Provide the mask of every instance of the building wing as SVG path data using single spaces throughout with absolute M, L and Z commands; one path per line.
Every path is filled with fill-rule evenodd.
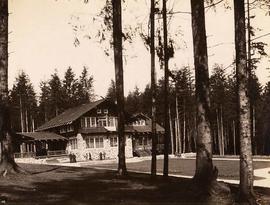
M 81 105 L 67 110 L 62 113 L 44 124 L 36 129 L 36 131 L 42 131 L 57 127 L 70 124 L 74 121 L 81 117 L 82 115 L 96 107 L 98 105 L 105 101 L 107 99 L 102 99 L 97 101 Z

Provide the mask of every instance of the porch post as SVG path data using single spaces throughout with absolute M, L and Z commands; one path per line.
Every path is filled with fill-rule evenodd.
M 29 153 L 29 144 L 27 142 L 26 147 L 27 153 Z
M 34 153 L 36 153 L 36 143 L 35 141 L 33 145 Z

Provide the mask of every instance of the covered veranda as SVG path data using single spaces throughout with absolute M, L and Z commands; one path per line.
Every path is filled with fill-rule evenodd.
M 66 150 L 67 142 L 67 138 L 64 137 L 55 133 L 49 132 L 24 132 L 22 133 L 17 133 L 20 137 L 19 149 L 18 147 L 17 151 L 20 151 L 15 153 L 14 154 L 15 158 L 26 158 L 33 157 L 52 156 L 56 156 L 63 155 L 67 154 Z

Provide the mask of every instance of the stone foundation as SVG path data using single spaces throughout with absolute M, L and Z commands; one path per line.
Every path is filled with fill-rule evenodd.
M 113 137 L 117 137 L 117 135 L 97 135 L 99 136 L 98 137 L 103 137 L 103 148 L 87 148 L 85 137 L 83 137 L 79 132 L 76 137 L 77 141 L 77 149 L 71 149 L 71 147 L 68 143 L 67 150 L 69 154 L 71 153 L 76 155 L 76 160 L 79 161 L 94 160 L 98 160 L 111 159 L 116 159 L 118 156 L 118 146 L 112 147 L 110 145 L 110 138 Z M 133 157 L 132 143 L 132 139 L 130 135 L 126 135 L 126 141 L 125 154 L 126 158 L 130 158 Z M 91 136 L 93 138 L 97 136 Z

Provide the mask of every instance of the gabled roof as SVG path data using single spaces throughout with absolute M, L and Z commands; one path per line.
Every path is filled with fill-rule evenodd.
M 143 119 L 147 122 L 146 123 L 145 125 L 129 125 L 125 126 L 125 130 L 126 132 L 137 133 L 151 133 L 152 131 L 152 122 L 151 118 L 150 118 L 146 115 L 142 113 L 136 113 L 131 116 L 129 120 L 131 121 L 129 122 L 133 122 L 139 119 Z M 158 133 L 162 133 L 164 132 L 164 128 L 157 123 L 156 124 L 156 130 Z
M 16 133 L 22 136 L 25 136 L 29 138 L 29 140 L 67 140 L 66 138 L 60 135 L 56 134 L 52 132 L 26 132 L 22 133 Z
M 48 129 L 70 124 L 74 121 L 81 117 L 82 115 L 91 110 L 103 102 L 107 100 L 106 99 L 102 99 L 97 101 L 81 105 L 67 110 L 62 113 L 44 124 L 36 129 L 36 131 L 41 131 L 46 130 Z

